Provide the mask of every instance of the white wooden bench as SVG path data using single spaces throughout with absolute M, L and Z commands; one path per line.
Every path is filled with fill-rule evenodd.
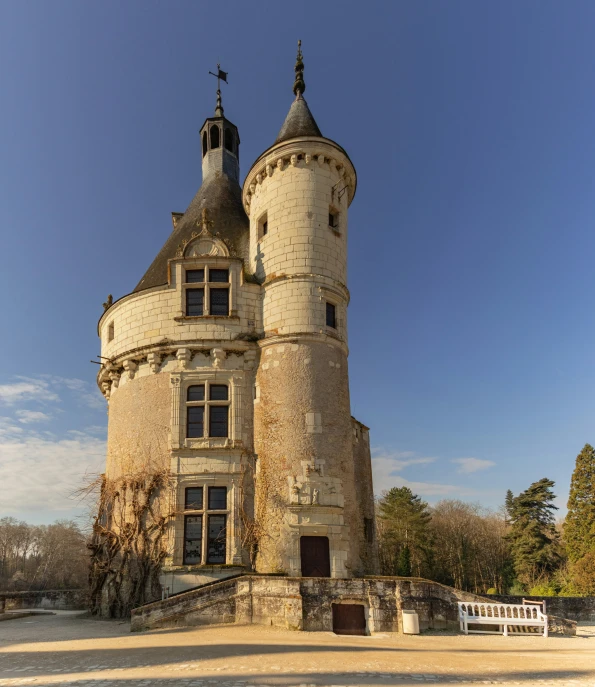
M 474 633 L 481 633 L 502 634 L 508 636 L 510 627 L 513 632 L 532 627 L 543 628 L 543 636 L 548 638 L 548 616 L 541 611 L 536 605 L 530 605 L 478 602 L 458 602 L 460 628 L 465 634 Z M 499 631 L 485 630 L 470 630 L 468 625 L 499 625 Z

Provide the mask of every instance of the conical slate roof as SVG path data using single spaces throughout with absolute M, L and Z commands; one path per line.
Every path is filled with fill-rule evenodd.
M 306 102 L 301 93 L 298 93 L 298 97 L 294 101 L 291 106 L 287 116 L 274 144 L 293 138 L 304 136 L 311 136 L 322 137 L 320 130 Z
M 192 233 L 200 231 L 200 219 L 204 208 L 208 209 L 208 216 L 212 223 L 210 230 L 213 235 L 223 240 L 229 249 L 232 257 L 248 258 L 249 244 L 249 222 L 241 200 L 241 190 L 237 182 L 220 172 L 215 172 L 201 186 L 185 213 L 179 220 L 175 229 L 169 237 L 149 268 L 134 290 L 135 292 L 168 283 L 168 261 L 174 258 L 180 244 L 191 239 Z

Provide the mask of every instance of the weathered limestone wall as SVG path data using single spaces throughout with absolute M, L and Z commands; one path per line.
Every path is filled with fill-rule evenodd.
M 363 535 L 361 539 L 361 552 L 362 566 L 365 574 L 375 574 L 379 568 L 377 543 L 375 539 L 376 535 L 374 497 L 369 432 L 369 428 L 352 418 L 352 446 L 354 466 L 355 490 L 358 511 L 357 524 L 360 532 L 363 528 Z
M 331 575 L 335 577 L 354 576 L 363 572 L 364 566 L 360 556 L 364 534 L 356 495 L 346 354 L 339 346 L 300 338 L 273 346 L 264 341 L 257 376 L 258 397 L 255 406 L 255 449 L 258 459 L 256 512 L 263 531 L 260 542 L 256 568 L 258 572 L 285 572 L 291 575 L 300 575 L 300 535 L 328 536 L 330 541 Z
M 169 445 L 171 393 L 170 391 L 169 374 L 157 374 L 149 376 L 137 377 L 119 388 L 111 395 L 108 419 L 108 442 L 106 476 L 112 479 L 128 474 L 135 474 L 142 470 L 146 473 L 160 471 L 169 468 Z

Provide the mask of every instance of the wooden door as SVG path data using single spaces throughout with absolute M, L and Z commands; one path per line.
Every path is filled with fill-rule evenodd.
M 364 606 L 360 604 L 332 604 L 333 618 L 333 632 L 337 634 L 350 635 L 366 635 L 366 624 Z
M 317 536 L 302 536 L 300 540 L 301 566 L 301 572 L 303 577 L 330 577 L 330 564 L 329 541 L 327 537 Z

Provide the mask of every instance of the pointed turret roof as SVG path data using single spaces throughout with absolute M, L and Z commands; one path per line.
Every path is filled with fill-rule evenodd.
M 300 94 L 292 104 L 282 127 L 276 139 L 275 144 L 293 138 L 303 136 L 311 136 L 322 137 L 321 132 L 304 98 Z
M 292 138 L 304 136 L 311 136 L 322 137 L 321 132 L 303 96 L 305 89 L 303 56 L 301 50 L 301 41 L 298 41 L 298 52 L 295 67 L 295 79 L 293 89 L 296 97 L 290 108 L 287 116 L 274 144 L 276 144 Z

